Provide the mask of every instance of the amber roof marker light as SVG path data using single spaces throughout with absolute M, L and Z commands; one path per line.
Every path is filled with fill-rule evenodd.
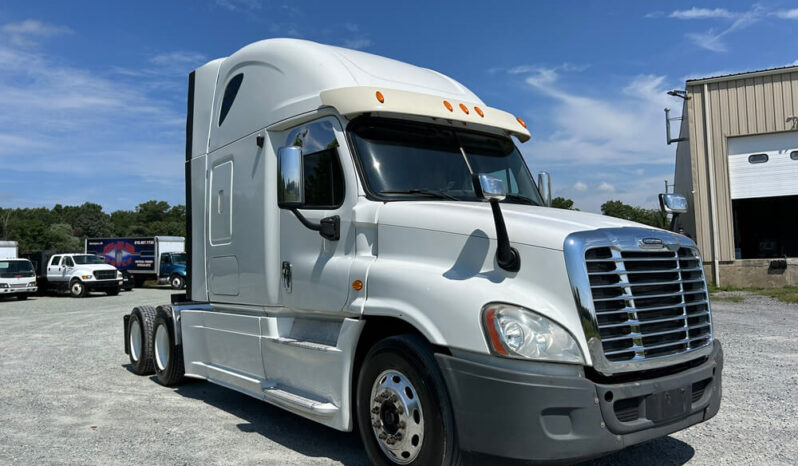
M 527 124 L 519 117 L 516 118 L 519 123 L 522 127 L 527 128 Z
M 453 111 L 453 108 L 451 104 L 447 101 L 443 101 L 444 106 L 451 112 Z
M 469 114 L 469 110 L 468 109 L 465 105 L 461 103 L 459 106 L 462 111 L 466 114 L 468 115 Z
M 376 96 L 377 100 L 381 103 L 384 103 L 384 98 L 383 94 L 379 91 L 376 91 Z
M 481 108 L 479 107 L 474 107 L 475 112 L 476 112 L 479 116 L 484 118 L 484 114 Z

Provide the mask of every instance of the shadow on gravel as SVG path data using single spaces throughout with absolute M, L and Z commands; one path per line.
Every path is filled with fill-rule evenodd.
M 202 401 L 236 416 L 246 421 L 236 425 L 241 432 L 259 434 L 287 448 L 312 458 L 328 459 L 348 465 L 369 465 L 358 434 L 341 432 L 303 418 L 267 403 L 229 389 L 199 380 L 192 380 L 176 388 L 176 393 L 186 397 Z
M 654 465 L 681 465 L 686 463 L 695 455 L 695 450 L 691 445 L 672 437 L 665 437 L 627 448 L 614 454 L 590 461 L 579 463 L 578 466 L 637 465 L 641 464 Z

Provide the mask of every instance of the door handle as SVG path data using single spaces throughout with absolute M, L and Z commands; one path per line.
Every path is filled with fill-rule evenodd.
M 286 290 L 288 294 L 292 292 L 292 268 L 290 262 L 286 261 L 282 261 L 282 280 L 283 286 Z

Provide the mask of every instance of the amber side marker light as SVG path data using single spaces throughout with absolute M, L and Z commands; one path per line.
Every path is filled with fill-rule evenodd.
M 461 103 L 459 106 L 461 109 L 465 114 L 469 114 L 469 110 L 468 109 L 465 105 Z
M 516 117 L 517 121 L 523 126 L 521 127 L 527 128 L 527 124 L 519 117 Z
M 444 106 L 451 112 L 453 111 L 453 108 L 451 104 L 447 101 L 443 101 Z
M 356 281 L 352 282 L 352 288 L 357 291 L 358 291 L 362 290 L 363 286 L 363 282 L 360 280 L 354 280 Z
M 484 117 L 484 114 L 480 107 L 474 107 L 475 112 L 481 117 Z
M 377 100 L 381 103 L 384 103 L 384 98 L 383 94 L 379 91 L 376 92 L 376 96 Z
M 489 309 L 485 312 L 484 316 L 486 327 L 494 350 L 499 354 L 507 356 L 509 354 L 502 344 L 496 324 L 495 316 L 496 310 L 494 309 Z

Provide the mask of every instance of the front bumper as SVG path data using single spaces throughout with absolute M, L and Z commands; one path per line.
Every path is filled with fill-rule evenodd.
M 25 287 L 11 288 L 12 287 L 6 288 L 0 288 L 0 295 L 8 295 L 29 294 L 35 294 L 39 288 L 35 286 L 33 287 L 29 287 Z
M 699 365 L 677 373 L 656 378 L 616 384 L 599 384 L 580 376 L 544 375 L 501 368 L 441 354 L 435 355 L 448 386 L 452 402 L 460 447 L 466 450 L 499 457 L 546 462 L 580 460 L 599 456 L 678 431 L 713 417 L 720 408 L 723 353 L 720 343 L 715 340 L 712 353 Z
M 113 279 L 111 280 L 101 280 L 83 281 L 84 285 L 87 291 L 118 289 L 123 286 L 123 279 Z

